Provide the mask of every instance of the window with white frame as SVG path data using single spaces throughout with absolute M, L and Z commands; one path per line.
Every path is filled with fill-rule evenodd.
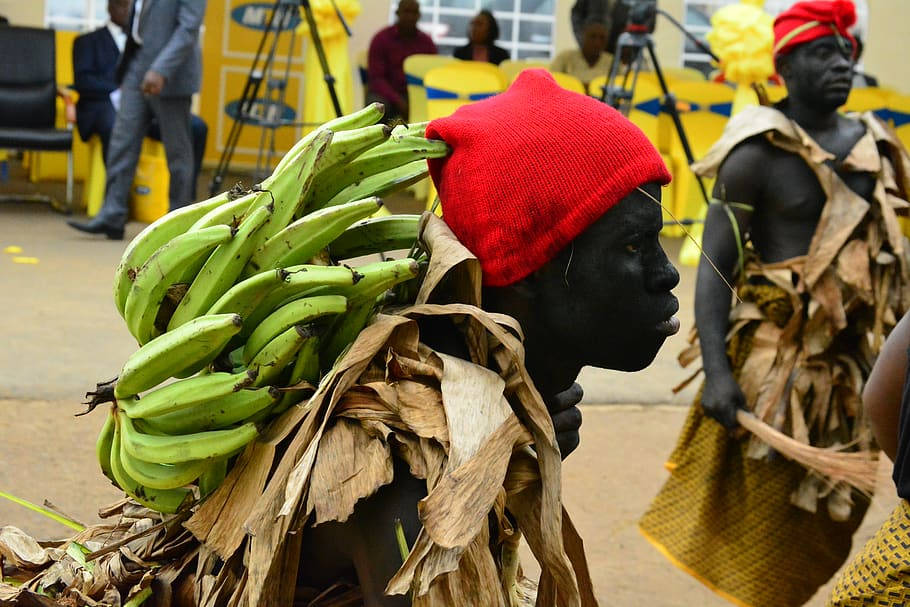
M 706 35 L 711 30 L 710 18 L 716 10 L 724 6 L 736 3 L 740 0 L 685 0 L 685 17 L 684 22 L 686 29 L 700 40 L 706 43 Z M 701 51 L 691 40 L 684 40 L 683 51 L 681 61 L 684 66 L 697 68 L 708 75 L 715 69 L 709 56 Z M 857 22 L 856 29 L 865 40 L 868 19 L 868 11 L 867 0 L 854 0 L 857 14 Z M 764 10 L 774 16 L 787 9 L 798 0 L 766 0 Z
M 45 0 L 45 23 L 46 27 L 59 30 L 66 30 L 83 32 L 92 30 L 108 22 L 107 0 Z
M 555 0 L 420 0 L 421 18 L 419 28 L 432 37 L 441 54 L 452 54 L 454 49 L 467 43 L 467 32 L 470 21 L 482 9 L 487 9 L 494 13 L 501 34 L 495 44 L 508 50 L 512 59 L 541 58 L 548 60 L 553 56 L 555 44 Z M 390 5 L 390 23 L 394 23 L 398 0 L 391 0 Z

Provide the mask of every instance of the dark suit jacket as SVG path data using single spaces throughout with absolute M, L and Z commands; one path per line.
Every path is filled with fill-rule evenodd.
M 509 52 L 505 49 L 494 45 L 490 45 L 488 54 L 489 58 L 488 61 L 494 65 L 498 65 L 503 61 L 510 58 Z M 472 45 L 469 43 L 454 50 L 453 56 L 458 59 L 465 60 L 473 60 L 473 54 Z
M 96 121 L 111 114 L 114 110 L 108 95 L 118 87 L 115 75 L 117 63 L 120 53 L 107 27 L 102 27 L 91 32 L 78 36 L 73 42 L 74 88 L 79 94 L 76 106 L 76 119 L 78 131 L 83 140 L 87 140 L 95 131 Z
M 206 0 L 143 0 L 142 12 L 139 21 L 139 33 L 143 43 L 139 45 L 128 35 L 126 45 L 117 72 L 118 82 L 122 82 L 129 66 L 135 63 L 133 73 L 137 73 L 140 80 L 147 70 L 155 70 L 167 79 L 161 96 L 190 96 L 199 90 L 201 78 L 201 62 L 198 38 L 206 7 Z M 128 34 L 132 31 L 132 25 L 135 18 L 135 2 L 133 2 L 127 29 Z

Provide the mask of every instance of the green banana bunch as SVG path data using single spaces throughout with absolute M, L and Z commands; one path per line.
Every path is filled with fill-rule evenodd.
M 292 223 L 264 243 L 250 258 L 245 274 L 247 276 L 269 269 L 284 267 L 308 262 L 315 255 L 354 222 L 376 211 L 383 204 L 379 198 L 373 197 L 344 204 L 311 213 Z
M 246 423 L 231 429 L 213 430 L 177 435 L 157 435 L 141 432 L 127 415 L 118 417 L 121 446 L 126 454 L 140 460 L 165 464 L 179 464 L 194 460 L 212 460 L 228 456 L 237 451 L 256 438 L 259 433 L 254 423 Z
M 123 317 L 126 302 L 135 274 L 154 252 L 177 236 L 187 231 L 200 218 L 213 209 L 217 208 L 230 201 L 230 194 L 226 191 L 207 200 L 186 206 L 166 214 L 142 230 L 128 245 L 124 252 L 115 274 L 114 285 L 114 300 L 119 313 Z
M 118 399 L 117 406 L 128 418 L 146 418 L 196 406 L 213 398 L 220 398 L 253 384 L 257 378 L 255 372 L 251 369 L 237 374 L 220 372 L 196 376 L 176 381 L 146 393 L 140 397 L 136 396 Z
M 239 332 L 242 326 L 242 318 L 235 314 L 218 314 L 197 317 L 176 329 L 165 333 L 151 340 L 130 356 L 124 364 L 114 387 L 114 396 L 119 399 L 133 396 L 151 388 L 174 375 L 175 362 L 179 365 L 178 372 L 199 365 L 203 366 L 217 355 L 232 336 Z
M 249 336 L 244 347 L 243 357 L 245 363 L 249 365 L 252 360 L 265 346 L 279 335 L 296 325 L 306 324 L 322 316 L 344 314 L 347 310 L 347 299 L 339 295 L 326 295 L 322 296 L 307 297 L 293 301 L 280 307 L 264 319 Z
M 272 214 L 272 204 L 254 209 L 240 224 L 232 240 L 217 247 L 205 263 L 177 306 L 168 324 L 168 331 L 172 331 L 207 311 L 224 292 L 231 287 L 253 253 L 256 243 L 255 236 L 265 225 Z
M 419 215 L 392 215 L 383 217 L 371 218 L 359 222 L 351 226 L 329 244 L 328 249 L 331 258 L 337 260 L 348 259 L 373 254 L 397 250 L 410 249 L 418 239 Z
M 391 128 L 379 123 L 383 107 L 378 103 L 318 127 L 293 146 L 270 175 L 250 191 L 236 186 L 232 191 L 170 213 L 147 228 L 128 246 L 115 276 L 114 302 L 140 346 L 124 363 L 117 381 L 99 384 L 92 403 L 113 402 L 94 447 L 102 471 L 136 501 L 159 512 L 176 512 L 215 490 L 226 476 L 235 455 L 258 436 L 259 427 L 304 399 L 310 392 L 294 386 L 318 385 L 321 376 L 351 344 L 397 284 L 411 291 L 419 269 L 414 259 L 376 262 L 356 267 L 334 265 L 336 260 L 411 248 L 417 238 L 418 216 L 368 218 L 383 209 L 378 196 L 404 187 L 427 175 L 426 159 L 442 157 L 450 151 L 445 143 L 424 139 L 425 123 Z
M 158 248 L 136 273 L 125 304 L 124 317 L 131 333 L 142 346 L 158 334 L 155 322 L 161 305 L 170 286 L 186 279 L 186 271 L 188 267 L 194 267 L 201 258 L 219 245 L 229 241 L 233 237 L 234 231 L 230 226 L 218 225 L 196 231 L 182 233 Z

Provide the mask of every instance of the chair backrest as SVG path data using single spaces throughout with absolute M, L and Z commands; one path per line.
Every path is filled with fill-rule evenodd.
M 730 116 L 735 93 L 734 89 L 724 84 L 709 82 L 691 82 L 679 81 L 670 86 L 670 90 L 676 98 L 682 124 L 696 159 L 701 158 L 707 151 L 721 136 Z M 681 145 L 669 114 L 660 119 L 658 138 L 660 151 L 668 152 Z
M 0 27 L 0 127 L 37 128 L 53 128 L 56 114 L 55 41 L 54 31 L 49 29 L 9 26 Z
M 910 149 L 910 95 L 896 93 L 892 93 L 889 97 L 889 118 L 898 136 L 906 149 Z
M 359 77 L 361 84 L 365 87 L 368 83 L 368 49 L 363 49 L 356 54 L 355 59 Z
M 425 74 L 424 79 L 427 95 L 427 120 L 448 116 L 461 106 L 502 92 L 505 88 L 499 75 L 486 70 L 479 70 L 463 64 L 469 62 L 456 62 L 449 65 L 433 68 Z
M 689 67 L 667 67 L 662 70 L 664 75 L 668 80 L 675 81 L 688 81 L 703 82 L 707 80 L 707 79 L 704 73 L 697 69 Z
M 421 122 L 427 120 L 427 96 L 424 84 L 424 76 L 430 69 L 450 64 L 457 61 L 454 57 L 442 55 L 428 54 L 415 54 L 406 58 L 403 63 L 403 67 L 407 82 L 409 110 L 408 122 Z
M 502 72 L 508 82 L 513 82 L 519 73 L 525 69 L 540 68 L 549 69 L 550 62 L 542 59 L 538 60 L 530 59 L 516 60 L 506 59 L 500 63 L 498 67 Z
M 79 34 L 79 32 L 67 30 L 55 30 L 56 60 L 56 81 L 62 86 L 71 86 L 74 82 L 73 56 L 72 51 L 74 40 Z
M 509 82 L 499 67 L 491 63 L 467 60 L 462 60 L 458 62 L 459 68 L 463 70 L 474 70 L 478 72 L 488 74 L 499 79 L 500 86 L 502 90 L 508 87 Z
M 550 73 L 554 78 L 559 86 L 570 91 L 582 94 L 586 94 L 586 88 L 582 81 L 576 77 L 566 73 L 560 72 L 550 71 Z
M 848 112 L 858 112 L 860 113 L 869 111 L 873 112 L 884 120 L 888 121 L 890 113 L 889 110 L 890 92 L 885 89 L 870 87 L 868 88 L 853 88 L 846 103 L 842 109 Z
M 779 102 L 787 96 L 787 90 L 785 86 L 781 85 L 775 85 L 765 84 L 764 88 L 770 102 L 775 103 Z

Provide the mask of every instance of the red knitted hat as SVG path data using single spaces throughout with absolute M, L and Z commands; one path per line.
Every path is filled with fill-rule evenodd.
M 849 29 L 856 21 L 855 6 L 851 0 L 814 0 L 795 3 L 789 10 L 778 15 L 774 22 L 774 34 L 775 38 L 774 55 L 776 57 L 787 54 L 795 47 L 826 36 L 839 35 L 849 40 L 853 46 L 854 56 L 856 51 L 856 42 Z
M 462 243 L 481 261 L 484 285 L 502 286 L 514 283 L 543 266 L 604 213 L 639 186 L 653 181 L 666 185 L 671 177 L 659 153 L 639 128 L 614 109 L 597 100 L 561 88 L 547 71 L 538 69 L 523 71 L 507 92 L 460 108 L 452 115 L 429 123 L 425 136 L 444 140 L 454 149 L 447 158 L 429 160 L 429 170 L 441 199 L 444 219 Z

